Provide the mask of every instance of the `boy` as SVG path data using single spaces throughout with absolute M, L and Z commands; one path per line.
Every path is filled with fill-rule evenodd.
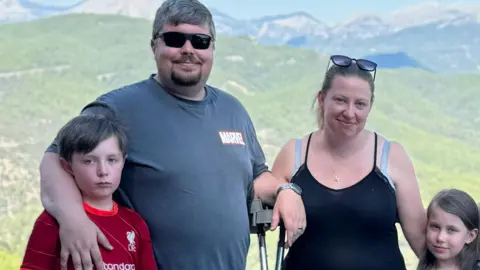
M 101 115 L 80 115 L 69 121 L 59 132 L 57 136 L 62 167 L 74 177 L 76 183 L 81 191 L 86 212 L 89 217 L 102 231 L 113 246 L 113 250 L 109 251 L 102 249 L 101 253 L 104 264 L 104 269 L 143 270 L 156 270 L 156 265 L 153 253 L 149 229 L 139 214 L 131 210 L 117 205 L 112 199 L 112 195 L 119 185 L 126 155 L 127 136 L 120 126 Z M 36 270 L 45 270 L 60 269 L 60 254 L 59 225 L 55 219 L 44 210 L 36 221 L 27 246 L 21 269 Z M 71 259 L 68 263 L 68 270 L 74 269 Z

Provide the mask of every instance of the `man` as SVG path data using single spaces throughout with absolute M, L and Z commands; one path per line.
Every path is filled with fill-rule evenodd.
M 250 117 L 239 101 L 229 94 L 206 84 L 212 67 L 215 36 L 215 29 L 211 14 L 205 6 L 194 0 L 166 0 L 158 10 L 153 27 L 151 46 L 156 62 L 158 73 L 143 81 L 106 93 L 83 109 L 82 114 L 97 113 L 116 118 L 127 126 L 130 144 L 120 187 L 114 196 L 116 201 L 137 211 L 145 220 L 150 229 L 158 269 L 215 270 L 245 270 L 250 236 L 246 198 L 249 194 L 249 187 L 253 184 L 255 196 L 271 204 L 275 204 L 272 230 L 276 228 L 280 219 L 284 222 L 290 244 L 301 235 L 306 225 L 304 209 L 299 190 L 278 180 L 269 172 Z M 59 221 L 62 252 L 62 265 L 66 265 L 70 256 L 77 269 L 103 269 L 99 248 L 111 248 L 105 237 L 87 217 L 82 207 L 81 198 L 73 180 L 61 167 L 54 142 L 45 155 L 40 165 L 42 202 L 46 210 Z

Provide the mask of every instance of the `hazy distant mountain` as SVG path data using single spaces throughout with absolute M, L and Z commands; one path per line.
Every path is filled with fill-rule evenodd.
M 115 14 L 133 17 L 147 18 L 150 19 L 154 17 L 156 9 L 164 0 L 78 0 L 72 4 L 67 6 L 47 4 L 41 4 L 41 1 L 27 0 L 0 0 L 0 22 L 9 23 L 40 18 L 48 16 L 57 15 L 67 13 L 85 13 L 108 14 Z
M 428 3 L 413 6 L 387 14 L 363 14 L 331 26 L 324 23 L 305 12 L 297 12 L 281 15 L 264 17 L 252 20 L 239 20 L 212 8 L 217 29 L 220 34 L 236 36 L 248 36 L 264 44 L 283 45 L 321 50 L 327 53 L 338 53 L 347 54 L 357 57 L 364 55 L 404 52 L 424 66 L 439 72 L 471 72 L 480 70 L 480 4 L 444 4 Z M 16 22 L 71 12 L 80 13 L 118 14 L 127 16 L 153 19 L 156 10 L 163 0 L 80 0 L 70 9 L 54 10 L 50 7 L 37 5 L 32 7 L 33 0 L 0 0 L 0 22 Z
M 21 21 L 30 20 L 36 18 L 30 11 L 22 6 L 19 2 L 20 1 L 12 0 L 0 0 L 0 23 L 14 22 Z
M 86 0 L 83 4 L 72 10 L 72 12 L 81 13 L 115 14 L 143 18 L 152 19 L 154 18 L 156 10 L 164 1 L 162 0 Z
M 313 48 L 329 53 L 347 54 L 356 57 L 375 54 L 390 54 L 398 52 L 404 52 L 420 66 L 439 72 L 478 72 L 480 68 L 480 12 L 480 4 L 472 5 L 455 5 L 423 4 L 382 16 L 371 14 L 365 14 L 344 21 L 332 26 L 327 25 L 308 14 L 301 12 L 278 16 L 267 17 L 242 23 L 244 27 L 236 27 L 234 31 L 227 31 L 231 35 L 243 35 L 246 31 L 252 37 L 263 43 L 299 47 Z M 224 14 L 214 11 L 215 20 L 217 24 L 223 21 Z M 230 21 L 231 24 L 242 25 L 241 21 Z

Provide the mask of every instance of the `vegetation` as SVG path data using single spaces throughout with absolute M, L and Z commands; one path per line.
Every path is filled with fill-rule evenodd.
M 65 121 L 78 113 L 84 105 L 99 95 L 117 87 L 147 78 L 155 69 L 149 46 L 150 22 L 114 16 L 69 15 L 33 22 L 0 26 L 0 60 L 0 181 L 0 264 L 5 270 L 18 269 L 33 222 L 42 209 L 39 200 L 38 164 L 45 149 L 54 137 L 58 129 Z M 464 189 L 480 201 L 480 188 L 478 184 L 480 157 L 479 127 L 480 113 L 475 107 L 480 101 L 474 89 L 480 82 L 479 76 L 469 75 L 442 76 L 418 70 L 378 70 L 377 75 L 376 100 L 368 124 L 370 128 L 403 144 L 413 160 L 420 184 L 423 199 L 426 205 L 438 190 L 449 187 Z M 247 38 L 220 37 L 217 42 L 214 68 L 209 83 L 226 90 L 238 97 L 249 111 L 255 123 L 259 138 L 271 164 L 282 145 L 290 139 L 304 135 L 315 128 L 315 116 L 311 106 L 316 92 L 320 86 L 328 57 L 309 50 L 257 45 Z M 249 269 L 259 269 L 256 235 L 252 235 L 252 245 L 248 261 Z M 273 266 L 278 232 L 267 234 L 270 262 Z M 417 261 L 401 235 L 403 253 L 411 268 Z
M 21 263 L 21 259 L 18 255 L 12 254 L 7 253 L 1 250 L 0 251 L 0 265 L 1 265 L 3 269 L 8 269 L 6 270 L 15 269 L 15 270 L 19 269 L 19 267 Z

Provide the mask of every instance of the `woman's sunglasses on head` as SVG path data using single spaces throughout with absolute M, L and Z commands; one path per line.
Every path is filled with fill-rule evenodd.
M 363 59 L 357 59 L 342 55 L 332 55 L 330 58 L 331 62 L 337 66 L 345 67 L 349 67 L 354 61 L 358 67 L 363 70 L 371 72 L 373 71 L 374 72 L 373 79 L 374 81 L 375 79 L 377 64 L 374 62 L 369 60 Z M 330 63 L 330 62 L 329 62 L 327 69 L 327 71 Z
M 189 40 L 193 48 L 199 50 L 204 50 L 209 48 L 211 43 L 212 39 L 209 35 L 203 34 L 192 34 L 177 32 L 167 32 L 163 33 L 159 33 L 154 36 L 154 40 L 160 37 L 164 42 L 166 46 L 174 48 L 182 48 L 188 39 Z

